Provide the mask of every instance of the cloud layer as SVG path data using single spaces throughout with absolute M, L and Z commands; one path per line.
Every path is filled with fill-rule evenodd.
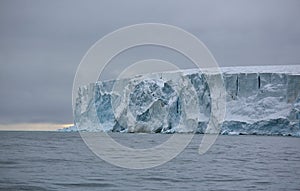
M 71 95 L 72 84 L 76 69 L 86 51 L 99 39 L 105 35 L 121 27 L 137 23 L 152 22 L 170 24 L 180 27 L 194 34 L 205 43 L 214 55 L 220 66 L 248 65 L 300 64 L 300 1 L 296 0 L 260 0 L 196 1 L 137 1 L 128 0 L 124 1 L 73 1 L 69 0 L 55 1 L 30 1 L 5 0 L 0 2 L 0 107 L 0 123 L 72 123 Z M 115 62 L 114 70 L 107 68 L 105 78 L 110 78 L 115 70 L 120 69 L 123 62 L 132 62 L 131 57 L 138 54 L 145 59 L 154 58 L 160 59 L 159 50 L 153 50 L 151 56 L 147 50 L 138 51 L 124 57 Z M 172 59 L 172 54 L 170 53 L 165 59 Z

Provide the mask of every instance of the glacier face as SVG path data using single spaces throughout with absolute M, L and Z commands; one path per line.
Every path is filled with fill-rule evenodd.
M 179 132 L 191 132 L 204 133 L 211 114 L 211 107 L 212 99 L 209 86 L 206 79 L 212 76 L 208 72 L 196 70 L 184 70 L 186 71 L 171 72 L 138 76 L 131 79 L 113 80 L 109 81 L 92 83 L 79 88 L 74 113 L 76 127 L 81 131 L 104 131 L 127 132 L 170 133 Z M 235 67 L 221 68 L 226 94 L 226 112 L 224 121 L 221 125 L 220 134 L 247 134 L 270 135 L 285 135 L 300 136 L 300 66 L 270 66 L 268 67 Z M 75 126 L 67 131 L 76 130 Z

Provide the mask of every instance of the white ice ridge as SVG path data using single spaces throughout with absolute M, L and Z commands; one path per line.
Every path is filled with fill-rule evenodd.
M 144 75 L 128 79 L 92 83 L 79 88 L 74 112 L 76 128 L 70 128 L 65 130 L 96 131 L 137 132 L 162 133 L 189 132 L 204 133 L 211 114 L 211 104 L 212 100 L 209 87 L 206 80 L 213 77 L 205 70 L 187 70 Z M 269 135 L 283 135 L 300 136 L 300 65 L 287 65 L 283 66 L 262 66 L 240 67 L 229 67 L 221 68 L 226 94 L 226 116 L 221 126 L 220 134 L 246 134 Z M 191 122 L 196 122 L 197 126 L 190 126 Z

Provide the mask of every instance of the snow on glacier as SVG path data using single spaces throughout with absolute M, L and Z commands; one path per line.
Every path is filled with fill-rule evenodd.
M 211 99 L 210 89 L 206 80 L 211 75 L 205 70 L 192 69 L 188 70 L 143 75 L 134 77 L 130 79 L 113 80 L 89 84 L 79 87 L 74 114 L 76 127 L 65 129 L 69 131 L 77 130 L 84 131 L 106 131 L 129 132 L 167 133 L 182 132 L 191 132 L 204 133 L 211 114 Z M 226 114 L 220 133 L 225 134 L 247 134 L 270 135 L 285 135 L 300 136 L 300 65 L 291 65 L 289 66 L 262 66 L 240 67 L 229 67 L 221 68 L 226 94 Z

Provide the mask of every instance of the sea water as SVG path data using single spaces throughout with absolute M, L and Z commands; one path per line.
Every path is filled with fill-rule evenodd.
M 162 165 L 150 169 L 138 170 L 126 169 L 114 166 L 97 157 L 85 144 L 78 133 L 46 132 L 0 132 L 0 190 L 7 190 L 129 190 L 239 190 L 300 190 L 300 138 L 276 136 L 219 136 L 216 142 L 208 152 L 203 155 L 198 155 L 198 147 L 204 135 L 195 135 L 192 141 L 185 150 L 172 160 Z M 159 144 L 168 139 L 171 135 L 163 134 L 136 134 L 112 133 L 111 136 L 120 143 L 135 148 L 148 148 Z

